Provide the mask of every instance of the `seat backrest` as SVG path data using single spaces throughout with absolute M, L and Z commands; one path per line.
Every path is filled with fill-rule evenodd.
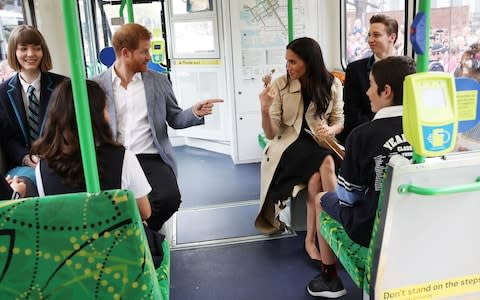
M 478 257 L 478 250 L 480 243 L 478 236 L 480 203 L 480 182 L 478 170 L 480 169 L 480 153 L 474 151 L 447 155 L 441 158 L 427 158 L 424 164 L 415 164 L 392 157 L 387 168 L 387 176 L 384 182 L 380 218 L 377 229 L 378 233 L 376 243 L 370 245 L 370 250 L 375 247 L 372 276 L 374 296 L 384 299 L 405 299 L 406 297 L 420 299 L 432 298 L 457 299 L 461 298 L 480 299 L 480 287 L 478 283 L 480 264 Z
M 116 58 L 114 48 L 112 47 L 106 47 L 100 51 L 98 55 L 98 58 L 100 62 L 108 68 L 114 63 Z
M 32 299 L 162 299 L 156 274 L 135 199 L 131 193 L 123 190 L 113 190 L 94 194 L 80 193 L 0 202 L 0 295 L 6 299 L 21 297 Z

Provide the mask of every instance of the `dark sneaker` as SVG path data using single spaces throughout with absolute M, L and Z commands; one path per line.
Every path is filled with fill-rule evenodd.
M 342 296 L 347 293 L 343 286 L 343 285 L 339 277 L 333 279 L 328 281 L 320 274 L 312 280 L 311 280 L 307 287 L 307 290 L 311 296 L 329 298 L 337 298 Z

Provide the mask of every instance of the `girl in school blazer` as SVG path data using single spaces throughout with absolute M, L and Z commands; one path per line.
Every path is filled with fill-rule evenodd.
M 34 27 L 27 25 L 19 25 L 11 32 L 8 42 L 8 63 L 17 73 L 0 85 L 0 110 L 1 116 L 0 120 L 6 128 L 4 141 L 1 145 L 5 152 L 7 159 L 8 175 L 25 176 L 35 182 L 34 168 L 38 161 L 38 156 L 29 154 L 32 142 L 42 134 L 45 117 L 50 97 L 55 87 L 66 78 L 61 75 L 49 72 L 52 67 L 51 56 L 42 34 Z M 38 105 L 33 117 L 29 111 L 31 103 L 29 94 L 30 86 L 34 87 L 33 94 Z

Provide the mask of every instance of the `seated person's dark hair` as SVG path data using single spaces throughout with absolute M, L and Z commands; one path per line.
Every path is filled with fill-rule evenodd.
M 85 182 L 81 157 L 76 118 L 75 113 L 71 81 L 68 78 L 55 88 L 51 98 L 47 119 L 43 136 L 32 145 L 31 152 L 40 154 L 42 159 L 46 159 L 50 167 L 62 177 L 69 186 L 76 187 L 84 186 Z M 113 139 L 110 126 L 103 114 L 93 113 L 94 112 L 104 111 L 106 104 L 106 96 L 99 84 L 90 80 L 86 80 L 93 135 L 96 147 L 103 145 L 118 145 Z M 104 171 L 99 164 L 99 172 L 101 178 Z

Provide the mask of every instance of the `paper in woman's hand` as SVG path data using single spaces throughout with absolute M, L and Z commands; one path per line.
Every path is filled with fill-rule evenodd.
M 321 140 L 311 131 L 309 129 L 305 128 L 305 132 L 312 136 L 314 140 L 318 143 L 318 145 L 326 149 L 328 149 L 334 152 L 339 159 L 343 160 L 345 156 L 345 151 L 343 146 L 339 144 L 338 143 L 335 139 L 329 136 L 327 136 Z

